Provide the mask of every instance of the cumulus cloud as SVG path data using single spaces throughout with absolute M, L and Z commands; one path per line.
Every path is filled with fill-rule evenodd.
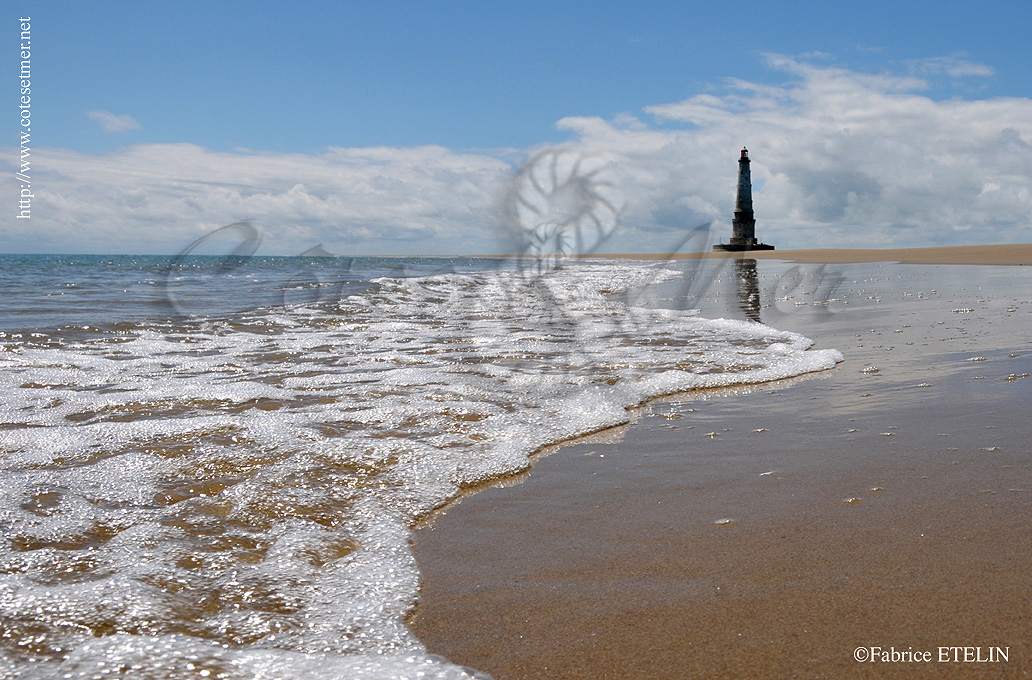
M 322 242 L 331 252 L 357 254 L 474 252 L 489 245 L 490 228 L 484 227 L 510 166 L 501 160 L 474 154 L 460 154 L 441 147 L 332 149 L 316 154 L 273 154 L 213 151 L 191 144 L 134 145 L 102 156 L 50 149 L 35 152 L 33 216 L 13 228 L 60 252 L 172 253 L 213 229 L 243 219 L 251 219 L 266 232 L 262 253 L 298 254 Z
M 627 194 L 643 200 L 631 202 L 624 221 L 634 229 L 674 235 L 670 214 L 681 214 L 681 221 L 711 219 L 719 230 L 730 229 L 737 152 L 744 144 L 751 151 L 758 236 L 781 247 L 843 246 L 866 247 L 1032 241 L 1032 100 L 1013 98 L 935 101 L 919 94 L 928 84 L 912 75 L 864 74 L 835 67 L 816 66 L 790 57 L 770 55 L 768 64 L 794 77 L 787 85 L 771 86 L 731 80 L 722 94 L 709 93 L 646 109 L 659 123 L 684 123 L 686 130 L 629 130 L 597 118 L 567 118 L 559 124 L 574 133 L 584 148 L 613 153 L 627 170 Z
M 729 236 L 739 149 L 746 145 L 751 152 L 758 237 L 779 247 L 877 247 L 1032 241 L 1032 100 L 1024 98 L 937 101 L 925 95 L 930 84 L 916 72 L 868 74 L 781 55 L 767 55 L 767 64 L 788 81 L 773 85 L 730 79 L 723 88 L 606 120 L 598 117 L 566 117 L 556 124 L 571 135 L 567 148 L 602 163 L 623 197 L 620 228 L 600 249 L 661 252 L 674 246 L 690 228 L 710 221 L 719 240 Z M 89 252 L 173 252 L 216 227 L 250 217 L 266 231 L 262 251 L 293 255 L 319 244 L 342 254 L 466 254 L 499 251 L 499 210 L 514 170 L 506 154 L 463 153 L 441 147 L 332 149 L 312 154 L 217 152 L 189 144 L 136 145 L 100 157 L 64 150 L 34 150 L 33 216 L 6 229 L 7 247 Z M 0 157 L 13 178 L 17 154 L 9 148 Z M 948 77 L 949 61 L 921 72 L 930 79 L 936 67 Z M 541 149 L 526 149 L 529 158 Z
M 117 133 L 140 129 L 140 125 L 132 116 L 126 115 L 118 115 L 105 111 L 92 111 L 88 113 L 89 118 L 98 122 L 106 133 Z

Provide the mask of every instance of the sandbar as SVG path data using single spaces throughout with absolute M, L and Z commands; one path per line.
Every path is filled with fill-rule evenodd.
M 914 264 L 1025 265 L 1032 266 L 1032 244 L 995 244 L 991 245 L 923 247 L 918 248 L 842 249 L 798 249 L 767 251 L 729 252 L 692 252 L 625 254 L 600 254 L 585 257 L 644 259 L 748 258 L 767 260 L 782 260 L 811 263 L 843 263 L 896 262 Z

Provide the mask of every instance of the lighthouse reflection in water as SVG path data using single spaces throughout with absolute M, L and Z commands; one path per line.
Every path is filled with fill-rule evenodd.
M 734 279 L 737 292 L 738 306 L 748 320 L 761 322 L 760 313 L 760 294 L 756 260 L 751 258 L 734 259 Z

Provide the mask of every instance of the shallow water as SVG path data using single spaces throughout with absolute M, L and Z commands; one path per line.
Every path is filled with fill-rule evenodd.
M 833 349 L 811 350 L 807 338 L 746 320 L 704 318 L 691 309 L 711 283 L 689 264 L 583 261 L 546 271 L 498 261 L 297 258 L 207 259 L 9 257 L 0 284 L 4 305 L 0 318 L 0 515 L 5 539 L 0 548 L 0 649 L 8 677 L 260 678 L 469 677 L 472 673 L 429 654 L 403 623 L 418 596 L 419 574 L 409 546 L 412 524 L 469 487 L 526 468 L 529 455 L 545 446 L 628 421 L 627 409 L 657 396 L 698 388 L 763 382 L 833 367 L 842 357 Z

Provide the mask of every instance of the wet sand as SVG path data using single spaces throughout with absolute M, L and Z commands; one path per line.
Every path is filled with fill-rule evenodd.
M 415 554 L 423 573 L 422 601 L 408 623 L 431 651 L 502 680 L 522 678 L 1032 677 L 1032 377 L 1032 271 L 1023 268 L 974 266 L 840 265 L 807 269 L 779 262 L 761 262 L 754 268 L 727 270 L 700 305 L 707 316 L 751 316 L 843 351 L 846 360 L 834 370 L 780 383 L 673 397 L 638 410 L 632 423 L 541 457 L 516 485 L 486 489 L 453 505 L 416 532 Z M 831 300 L 810 299 L 801 288 L 777 297 L 787 271 L 843 277 Z M 855 661 L 856 648 L 929 654 L 931 661 Z M 965 653 L 998 660 L 986 663 L 963 663 Z M 758 309 L 745 304 L 751 285 L 759 295 Z

